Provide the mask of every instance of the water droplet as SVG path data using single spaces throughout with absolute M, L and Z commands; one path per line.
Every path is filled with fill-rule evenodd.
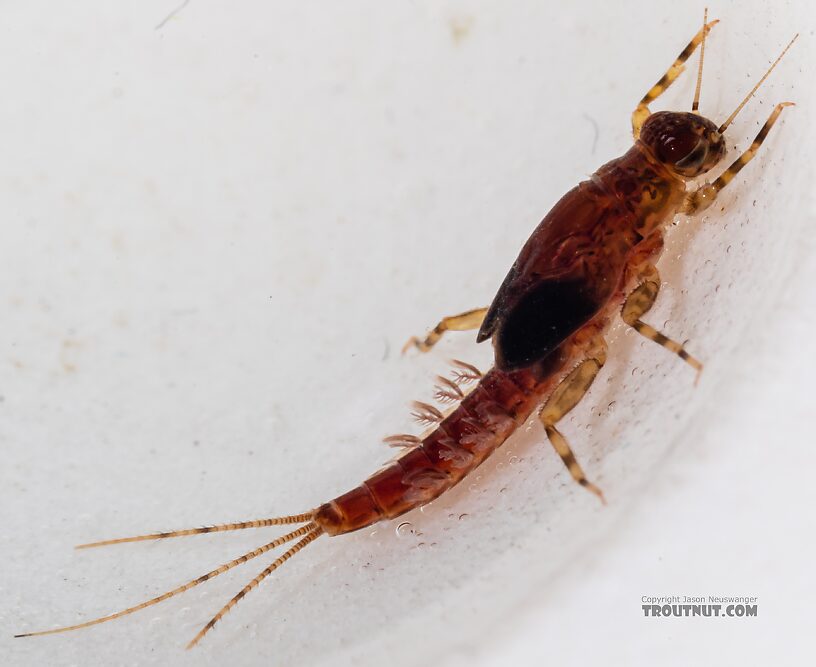
M 498 491 L 501 493 L 505 493 L 507 491 L 507 487 L 503 487 Z
M 498 471 L 502 470 L 504 467 L 504 463 L 500 462 L 496 464 L 495 469 Z
M 466 513 L 462 513 L 464 514 L 460 514 L 458 518 L 461 521 L 466 519 L 470 516 Z
M 519 462 L 520 458 L 514 455 L 509 458 L 508 462 L 510 465 L 514 465 Z
M 615 401 L 611 401 L 608 405 L 607 407 L 607 411 L 609 412 L 613 412 L 615 408 L 616 403 Z
M 398 537 L 404 537 L 414 534 L 413 525 L 409 522 L 403 522 L 398 525 L 396 529 L 396 533 Z

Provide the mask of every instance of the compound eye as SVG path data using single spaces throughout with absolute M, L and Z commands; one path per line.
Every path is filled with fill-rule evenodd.
M 702 166 L 708 154 L 708 142 L 701 140 L 699 140 L 696 147 L 685 157 L 679 160 L 675 163 L 675 167 L 679 169 L 690 170 L 695 170 Z
M 680 134 L 664 134 L 661 138 L 659 144 L 658 156 L 664 163 L 675 164 L 688 156 L 697 148 L 700 137 L 694 132 L 683 132 Z

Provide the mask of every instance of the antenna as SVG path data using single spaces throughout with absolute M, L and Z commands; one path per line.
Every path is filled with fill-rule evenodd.
M 774 62 L 763 76 L 723 124 L 718 129 L 719 133 L 722 134 L 761 85 L 767 78 L 796 40 L 800 34 L 797 33 Z
M 692 112 L 697 112 L 699 107 L 699 100 L 700 96 L 703 70 L 706 32 L 704 28 L 700 49 L 700 55 L 697 78 L 695 92 L 692 107 Z M 704 16 L 703 27 L 705 28 L 707 22 L 708 10 L 706 6 L 704 10 Z

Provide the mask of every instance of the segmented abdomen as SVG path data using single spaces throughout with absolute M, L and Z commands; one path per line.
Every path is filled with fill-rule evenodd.
M 318 509 L 314 520 L 330 535 L 337 535 L 361 529 L 383 519 L 391 519 L 429 502 L 457 483 L 480 464 L 526 420 L 551 387 L 554 369 L 537 366 L 511 372 L 491 369 L 453 411 L 439 423 L 438 427 L 413 448 L 354 489 L 323 505 Z

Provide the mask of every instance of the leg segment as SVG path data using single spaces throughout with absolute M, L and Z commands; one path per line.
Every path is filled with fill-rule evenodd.
M 424 339 L 413 337 L 409 339 L 403 348 L 402 352 L 404 353 L 412 346 L 423 352 L 429 351 L 440 339 L 445 331 L 464 331 L 478 329 L 481 325 L 488 308 L 478 308 L 453 316 L 443 318 L 428 334 Z
M 555 426 L 584 397 L 606 360 L 606 345 L 602 338 L 599 342 L 592 357 L 584 361 L 569 374 L 556 388 L 540 412 L 539 417 L 544 426 L 548 438 L 575 481 L 599 497 L 605 505 L 605 500 L 600 489 L 589 481 L 577 461 L 567 441 Z
M 729 166 L 723 174 L 711 184 L 702 186 L 686 197 L 683 207 L 683 212 L 689 215 L 705 209 L 712 204 L 718 194 L 754 156 L 763 142 L 782 111 L 785 107 L 795 105 L 791 102 L 784 102 L 777 105 L 759 132 L 749 148 Z
M 704 37 L 713 26 L 717 24 L 719 20 L 715 20 L 704 25 L 681 52 L 672 65 L 656 84 L 648 91 L 637 106 L 632 115 L 633 136 L 636 140 L 639 136 L 641 127 L 650 113 L 648 105 L 661 95 L 677 78 L 684 71 L 684 64 L 702 42 Z
M 657 270 L 653 265 L 649 265 L 642 270 L 643 282 L 629 294 L 624 304 L 621 315 L 623 320 L 643 336 L 676 354 L 690 365 L 697 370 L 698 374 L 702 371 L 702 364 L 688 353 L 682 345 L 672 340 L 649 325 L 644 323 L 640 318 L 651 309 L 656 299 L 660 285 L 660 278 Z

